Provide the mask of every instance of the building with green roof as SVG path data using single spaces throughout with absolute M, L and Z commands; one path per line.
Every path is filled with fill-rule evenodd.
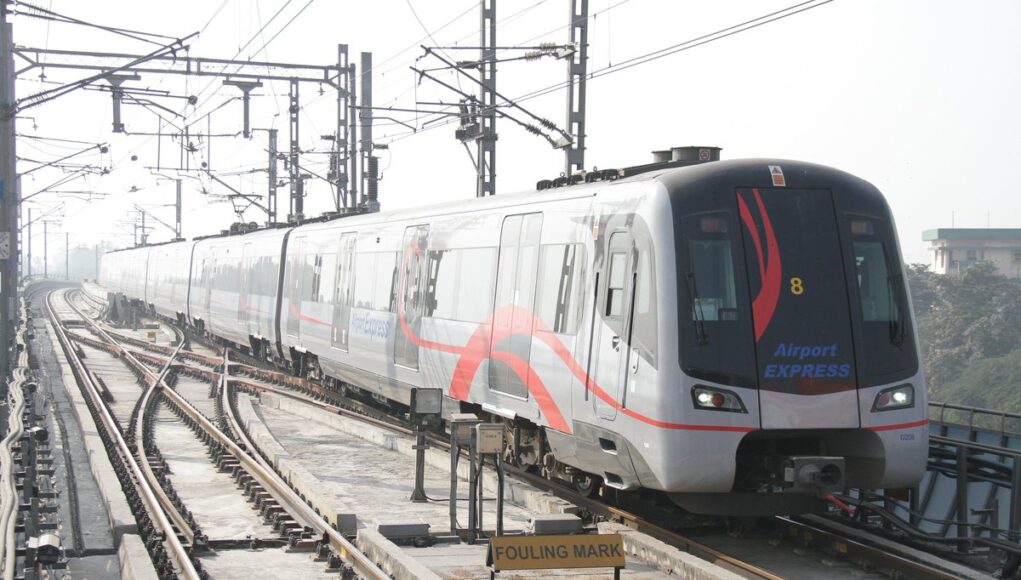
M 931 268 L 933 272 L 944 274 L 959 274 L 975 263 L 983 261 L 992 263 L 1002 275 L 1014 278 L 1021 278 L 1021 229 L 1007 228 L 940 228 L 924 231 L 922 237 L 923 241 L 929 241 L 932 253 Z

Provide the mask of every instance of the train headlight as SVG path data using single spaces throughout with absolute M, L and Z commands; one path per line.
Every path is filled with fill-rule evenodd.
M 747 413 L 745 406 L 738 395 L 728 390 L 713 388 L 702 386 L 696 386 L 692 388 L 692 396 L 695 407 L 701 409 L 743 413 Z
M 873 412 L 909 408 L 914 406 L 914 393 L 912 385 L 907 384 L 896 387 L 883 390 L 876 397 L 872 410 Z

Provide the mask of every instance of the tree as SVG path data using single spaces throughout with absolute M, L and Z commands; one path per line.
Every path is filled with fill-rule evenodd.
M 926 266 L 916 265 L 909 267 L 908 274 L 919 330 L 920 349 L 931 386 L 942 392 L 941 386 L 953 383 L 966 367 L 979 360 L 1005 356 L 1021 347 L 1021 284 L 998 273 L 992 264 L 983 262 L 970 267 L 960 277 L 931 274 Z

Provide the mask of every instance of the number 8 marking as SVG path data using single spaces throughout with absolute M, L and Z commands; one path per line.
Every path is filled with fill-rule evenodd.
M 802 278 L 798 277 L 792 277 L 790 280 L 790 291 L 793 295 L 798 296 L 802 295 L 805 290 Z

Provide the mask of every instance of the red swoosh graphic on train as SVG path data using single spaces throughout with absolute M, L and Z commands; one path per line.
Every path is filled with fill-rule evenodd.
M 402 301 L 400 299 L 398 312 L 401 329 L 407 339 L 417 346 L 460 355 L 452 376 L 449 391 L 452 398 L 467 400 L 473 378 L 482 362 L 487 358 L 500 361 L 508 365 L 528 389 L 546 418 L 550 428 L 567 433 L 571 430 L 548 389 L 533 368 L 513 352 L 498 350 L 490 351 L 490 344 L 498 344 L 515 335 L 530 335 L 546 344 L 589 391 L 620 412 L 630 417 L 657 427 L 670 429 L 743 432 L 755 431 L 756 427 L 708 425 L 674 423 L 654 419 L 622 406 L 590 377 L 543 321 L 526 309 L 515 306 L 508 306 L 496 310 L 487 322 L 480 324 L 464 346 L 451 345 L 422 339 L 413 332 L 406 320 Z M 406 281 L 402 279 L 399 296 L 404 296 Z M 417 256 L 421 254 L 416 242 L 410 247 Z M 407 271 L 407 255 L 402 270 Z M 492 332 L 494 327 L 502 329 L 497 333 Z M 524 321 L 515 327 L 515 321 Z
M 740 217 L 750 233 L 757 253 L 761 282 L 760 291 L 753 301 L 753 313 L 756 341 L 759 340 L 771 321 L 779 299 L 781 280 L 781 263 L 779 249 L 771 221 L 766 211 L 758 189 L 754 188 L 752 190 L 763 224 L 766 242 L 766 252 L 764 253 L 756 224 L 746 203 L 741 195 L 737 195 Z

